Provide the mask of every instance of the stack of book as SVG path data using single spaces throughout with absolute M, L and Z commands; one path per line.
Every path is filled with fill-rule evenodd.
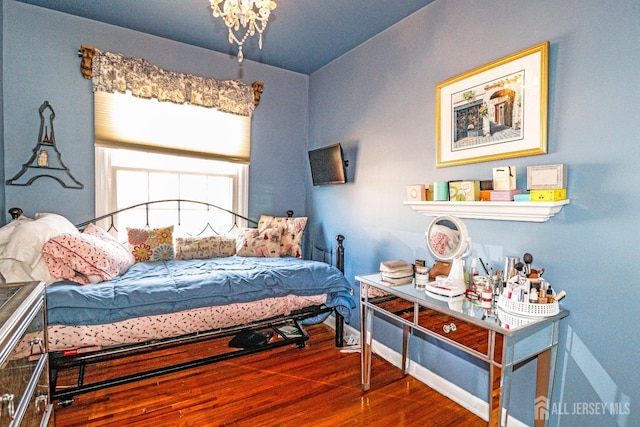
M 386 283 L 393 286 L 407 284 L 412 282 L 414 275 L 413 265 L 403 260 L 395 260 L 391 261 L 384 261 L 380 263 L 380 268 L 381 280 Z

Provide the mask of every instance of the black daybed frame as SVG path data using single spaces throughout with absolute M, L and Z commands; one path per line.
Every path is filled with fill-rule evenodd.
M 51 400 L 58 400 L 61 405 L 70 405 L 75 395 L 86 393 L 205 365 L 292 344 L 302 349 L 309 337 L 299 322 L 326 313 L 335 312 L 335 347 L 343 347 L 344 317 L 334 309 L 323 305 L 297 310 L 286 316 L 279 316 L 242 325 L 134 344 L 110 347 L 90 353 L 66 355 L 64 351 L 49 352 L 49 375 L 51 395 Z M 121 358 L 190 343 L 225 337 L 230 337 L 247 330 L 252 331 L 269 330 L 283 338 L 259 346 L 243 348 L 169 366 L 117 377 L 103 381 L 85 384 L 84 379 L 85 369 L 88 365 Z M 194 204 L 227 212 L 234 218 L 234 228 L 239 218 L 257 226 L 255 221 L 221 207 L 204 202 L 176 199 L 168 199 L 143 203 L 125 208 L 76 225 L 80 230 L 90 223 L 108 220 L 108 230 L 117 229 L 115 217 L 119 213 L 136 208 L 144 207 L 146 214 L 146 226 L 149 226 L 150 205 L 166 203 L 177 203 L 178 225 L 180 222 L 182 205 Z M 57 390 L 57 382 L 59 370 L 77 368 L 77 385 Z M 343 244 L 344 236 L 338 234 L 335 265 L 344 274 L 344 249 Z M 294 325 L 298 332 L 297 336 L 285 335 L 279 328 L 284 325 Z M 332 260 L 333 252 L 314 246 L 314 249 L 323 253 L 323 261 Z M 22 209 L 13 208 L 8 211 L 14 219 L 22 215 Z M 205 232 L 207 228 L 217 233 L 208 222 L 201 233 Z M 294 212 L 290 210 L 286 213 L 292 218 Z
M 136 344 L 113 347 L 90 353 L 65 356 L 63 351 L 57 351 L 49 353 L 50 368 L 49 373 L 51 400 L 58 400 L 60 405 L 67 406 L 73 403 L 73 399 L 76 395 L 100 390 L 115 386 L 155 377 L 230 359 L 271 349 L 295 344 L 297 348 L 303 348 L 309 337 L 298 321 L 334 310 L 325 306 L 315 306 L 297 311 L 288 316 L 280 316 L 235 327 L 193 334 Z M 103 381 L 85 384 L 84 379 L 85 369 L 88 365 L 173 347 L 190 343 L 233 336 L 242 331 L 250 330 L 255 331 L 269 329 L 283 338 L 266 344 L 253 347 L 249 347 L 213 355 L 177 364 L 108 379 Z M 77 385 L 58 390 L 57 385 L 58 371 L 71 368 L 77 368 Z M 299 333 L 298 337 L 290 337 L 281 332 L 279 326 L 293 324 Z M 336 312 L 336 346 L 342 346 L 342 338 L 338 344 L 338 325 L 342 323 L 341 315 Z

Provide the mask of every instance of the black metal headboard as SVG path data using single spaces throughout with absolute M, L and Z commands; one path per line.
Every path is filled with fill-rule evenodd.
M 102 220 L 108 220 L 109 228 L 115 228 L 115 217 L 120 213 L 143 207 L 145 208 L 146 216 L 146 226 L 149 226 L 149 214 L 152 206 L 169 203 L 176 203 L 177 220 L 177 224 L 181 224 L 181 213 L 184 205 L 197 205 L 206 207 L 208 209 L 214 209 L 228 213 L 234 218 L 234 225 L 237 225 L 237 220 L 241 219 L 246 221 L 250 224 L 257 225 L 258 222 L 249 218 L 222 207 L 212 204 L 206 202 L 182 199 L 165 199 L 159 200 L 145 202 L 123 208 L 100 216 L 76 225 L 80 230 L 91 223 L 95 223 Z M 293 210 L 289 212 L 293 215 Z
M 249 218 L 219 206 L 205 202 L 183 199 L 166 199 L 160 200 L 145 202 L 126 207 L 97 217 L 75 225 L 79 229 L 84 229 L 88 224 L 106 220 L 107 222 L 106 229 L 118 231 L 115 218 L 120 213 L 139 208 L 144 207 L 145 211 L 145 226 L 149 227 L 151 206 L 170 203 L 176 203 L 177 221 L 177 225 L 181 224 L 181 212 L 184 205 L 196 205 L 225 212 L 232 216 L 233 220 L 233 226 L 238 226 L 237 221 L 241 219 L 254 226 L 258 226 L 258 221 Z M 335 254 L 335 265 L 340 271 L 344 273 L 344 251 L 343 242 L 345 238 L 343 235 L 337 235 L 336 239 L 338 243 Z M 327 262 L 326 257 L 330 258 L 328 264 L 333 262 L 333 249 L 326 249 L 313 245 L 313 249 L 323 253 L 323 262 Z M 21 208 L 15 207 L 8 210 L 13 220 L 18 218 L 24 213 Z M 206 232 L 207 228 L 214 232 L 218 233 L 208 222 L 200 233 Z M 293 217 L 295 211 L 287 209 L 286 213 L 288 217 Z
M 15 207 L 9 209 L 8 212 L 13 220 L 17 219 L 23 214 L 23 210 L 20 208 Z

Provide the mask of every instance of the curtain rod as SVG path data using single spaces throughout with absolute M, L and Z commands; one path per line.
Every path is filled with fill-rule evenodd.
M 82 44 L 78 52 L 78 56 L 82 58 L 80 66 L 81 73 L 85 79 L 92 79 L 92 66 L 93 58 L 95 54 L 95 47 L 88 45 Z M 264 87 L 264 82 L 256 81 L 251 84 L 254 94 L 254 105 L 256 108 L 259 104 L 260 100 Z

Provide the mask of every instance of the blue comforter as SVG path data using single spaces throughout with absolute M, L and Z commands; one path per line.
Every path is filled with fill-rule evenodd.
M 351 309 L 356 306 L 350 294 L 350 285 L 341 272 L 336 268 L 324 263 L 293 258 L 258 258 L 233 256 L 226 258 L 137 263 L 124 274 L 112 280 L 95 284 L 83 285 L 68 281 L 55 282 L 46 288 L 48 324 L 76 325 L 112 323 L 136 317 L 163 314 L 197 308 L 255 301 L 271 297 L 280 297 L 292 294 L 302 296 L 328 294 L 326 306 L 333 307 L 349 322 Z

